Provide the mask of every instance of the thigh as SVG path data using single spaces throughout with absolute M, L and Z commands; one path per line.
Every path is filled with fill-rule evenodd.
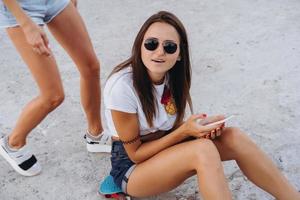
M 53 56 L 49 57 L 35 53 L 32 48 L 32 46 L 27 43 L 24 33 L 20 27 L 14 27 L 9 29 L 8 27 L 7 32 L 17 50 L 28 67 L 34 78 L 37 83 L 41 93 L 45 95 L 54 90 L 63 90 L 62 84 L 57 66 L 55 60 Z
M 150 196 L 158 194 L 169 191 L 173 189 L 179 185 L 185 180 L 196 173 L 191 162 L 193 159 L 191 153 L 190 154 L 193 143 L 199 143 L 199 141 L 189 141 L 182 143 L 178 144 L 166 149 L 147 160 L 137 165 L 129 177 L 129 180 L 127 186 L 127 191 L 130 195 L 140 197 Z
M 83 21 L 77 10 L 72 3 L 68 3 L 70 4 L 59 14 L 50 22 L 48 24 L 49 29 L 57 40 L 63 47 L 68 53 L 74 61 L 79 69 L 79 71 L 84 73 L 85 67 L 88 65 L 92 65 L 96 62 L 98 62 L 88 33 Z

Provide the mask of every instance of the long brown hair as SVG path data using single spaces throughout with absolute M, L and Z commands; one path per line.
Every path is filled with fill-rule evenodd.
M 138 95 L 142 105 L 143 112 L 144 112 L 149 126 L 153 127 L 153 119 L 157 113 L 157 102 L 154 97 L 154 86 L 147 72 L 147 70 L 141 59 L 141 48 L 144 36 L 150 25 L 156 22 L 161 22 L 166 23 L 174 27 L 178 33 L 180 38 L 180 55 L 181 59 L 167 72 L 169 76 L 167 85 L 169 86 L 176 105 L 177 115 L 174 127 L 178 126 L 183 120 L 187 103 L 188 103 L 192 113 L 192 104 L 191 97 L 189 92 L 191 84 L 191 72 L 188 40 L 186 32 L 184 27 L 180 20 L 172 13 L 165 11 L 161 11 L 149 17 L 142 26 L 135 39 L 132 49 L 132 53 L 131 57 L 114 68 L 110 76 L 115 73 L 123 69 L 132 66 L 133 81 L 133 85 Z

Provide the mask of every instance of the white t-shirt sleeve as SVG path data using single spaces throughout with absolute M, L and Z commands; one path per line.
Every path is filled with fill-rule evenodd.
M 121 78 L 114 83 L 107 93 L 105 97 L 106 98 L 105 105 L 106 103 L 106 108 L 112 110 L 116 110 L 129 113 L 137 113 L 137 100 L 134 92 L 134 88 L 130 85 L 130 82 L 125 79 Z

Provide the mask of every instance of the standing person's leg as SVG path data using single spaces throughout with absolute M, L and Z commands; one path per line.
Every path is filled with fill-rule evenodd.
M 48 24 L 49 29 L 58 41 L 69 54 L 76 64 L 80 73 L 80 78 L 81 100 L 88 122 L 88 131 L 92 136 L 97 137 L 103 130 L 100 114 L 101 114 L 101 105 L 100 101 L 101 97 L 100 80 L 100 65 L 95 53 L 87 31 L 82 19 L 77 10 L 72 3 L 70 3 L 64 10 L 51 20 Z M 87 144 L 88 150 L 92 152 L 110 152 L 111 146 L 106 144 L 107 136 L 102 136 L 99 145 L 93 145 L 97 141 L 92 141 L 92 145 Z
M 47 115 L 59 105 L 60 105 L 64 98 L 64 94 L 62 84 L 54 58 L 41 55 L 34 52 L 32 47 L 27 42 L 21 27 L 16 27 L 12 28 L 8 28 L 7 31 L 8 34 L 22 58 L 25 62 L 30 70 L 39 88 L 40 94 L 27 104 L 22 111 L 20 116 L 11 134 L 9 135 L 6 147 L 14 152 L 16 157 L 21 156 L 16 152 L 26 144 L 26 139 L 31 130 L 37 126 Z M 25 161 L 30 159 L 27 155 L 23 155 L 22 159 L 13 159 L 14 155 L 12 153 L 12 160 L 8 160 L 15 170 L 27 176 L 35 175 L 38 171 L 32 172 L 27 172 L 36 159 L 31 157 L 31 161 Z M 19 165 L 24 162 L 25 163 L 27 170 L 21 169 Z M 2 141 L 4 146 L 4 141 Z
M 288 181 L 278 169 L 267 155 L 258 148 L 250 139 L 246 134 L 242 132 L 237 128 L 225 128 L 221 136 L 214 140 L 213 140 L 220 154 L 222 160 L 235 160 L 244 174 L 255 184 L 264 190 L 271 194 L 279 200 L 300 200 L 300 195 L 297 191 Z

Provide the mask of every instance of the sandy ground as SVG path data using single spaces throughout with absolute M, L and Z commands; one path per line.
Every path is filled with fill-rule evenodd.
M 300 86 L 300 22 L 300 2 L 296 0 L 286 1 L 282 0 L 232 1 L 219 0 L 215 1 L 204 0 L 200 1 L 153 1 L 147 0 L 137 1 L 111 1 L 81 0 L 78 8 L 85 21 L 97 54 L 101 61 L 101 77 L 102 85 L 113 67 L 129 56 L 135 35 L 146 18 L 159 10 L 168 10 L 173 12 L 183 21 L 189 34 L 193 71 L 192 97 L 196 111 L 211 114 L 221 113 L 238 115 L 228 124 L 242 128 L 273 160 L 280 169 L 296 187 L 300 190 Z M 66 98 L 64 103 L 54 112 L 49 115 L 30 135 L 28 142 L 43 166 L 43 173 L 37 177 L 25 178 L 14 172 L 4 160 L 0 158 L 0 200 L 18 200 L 87 199 L 91 200 L 102 199 L 97 193 L 98 183 L 110 170 L 109 154 L 95 154 L 87 153 L 83 137 L 87 125 L 80 104 L 78 73 L 72 61 L 53 38 L 48 36 L 59 66 L 65 89 Z M 4 31 L 0 31 L 0 134 L 9 134 L 24 104 L 37 94 L 37 88 L 28 70 L 16 52 Z M 273 198 L 256 187 L 244 177 L 234 162 L 224 163 L 226 176 L 235 199 L 268 200 Z M 198 192 L 196 178 L 192 177 L 179 187 L 168 193 L 147 199 L 201 199 Z

